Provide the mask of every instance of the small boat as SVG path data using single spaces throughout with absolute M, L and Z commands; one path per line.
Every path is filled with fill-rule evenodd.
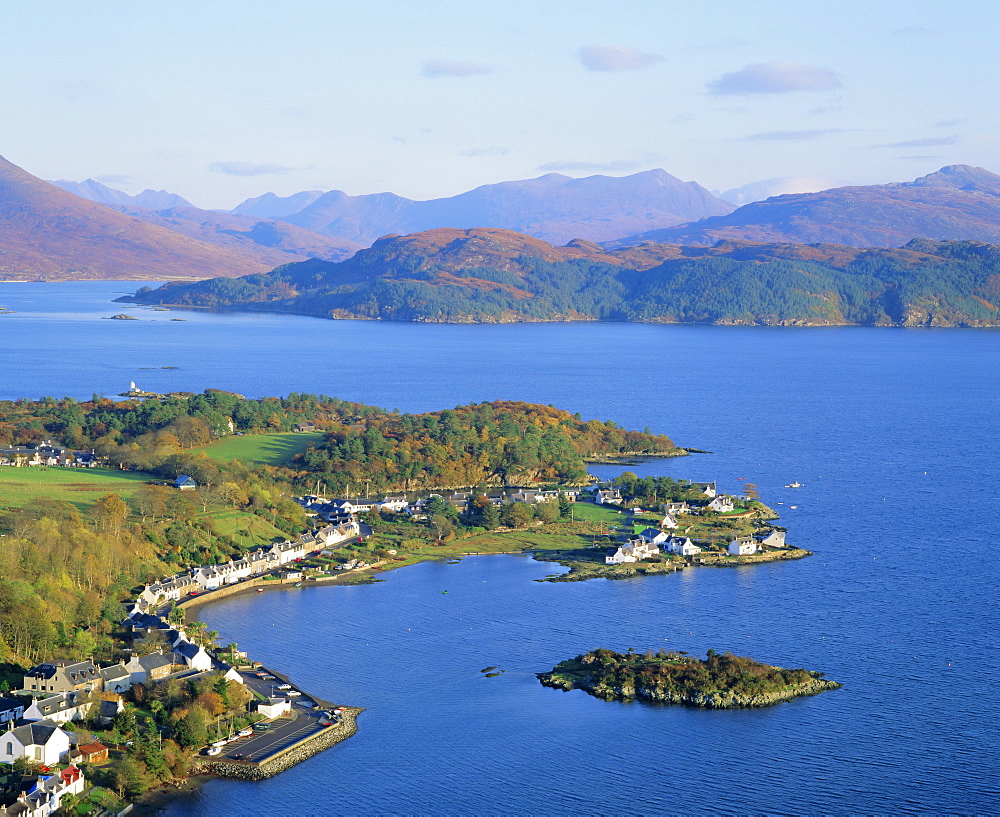
M 260 593 L 264 592 L 264 589 L 262 588 L 258 588 L 257 587 L 256 592 Z
M 786 485 L 785 487 L 788 488 L 798 488 L 803 487 L 803 485 L 797 481 L 794 481 L 794 482 Z
M 294 587 L 300 587 L 302 586 L 302 582 L 300 581 L 299 581 L 294 584 Z
M 791 504 L 790 509 L 797 509 L 797 507 L 796 505 L 792 505 Z

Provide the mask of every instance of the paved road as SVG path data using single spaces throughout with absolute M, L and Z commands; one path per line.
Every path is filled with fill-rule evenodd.
M 325 728 L 320 722 L 327 720 L 322 714 L 322 707 L 327 704 L 304 694 L 292 698 L 292 715 L 279 718 L 271 722 L 271 728 L 265 732 L 257 732 L 226 745 L 221 754 L 214 756 L 214 760 L 239 760 L 258 762 Z M 262 669 L 275 679 L 259 679 L 255 672 L 240 672 L 246 685 L 265 697 L 284 697 L 289 690 L 278 690 L 277 686 L 288 682 L 285 676 Z

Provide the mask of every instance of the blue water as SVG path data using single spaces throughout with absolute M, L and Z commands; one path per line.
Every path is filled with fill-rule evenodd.
M 252 396 L 308 390 L 414 412 L 498 397 L 548 403 L 631 427 L 649 427 L 714 454 L 634 465 L 631 470 L 718 482 L 733 493 L 749 478 L 782 514 L 791 541 L 816 553 L 799 562 L 616 582 L 538 583 L 553 567 L 522 557 L 473 557 L 454 565 L 424 564 L 385 575 L 383 584 L 238 598 L 203 610 L 210 626 L 324 698 L 366 707 L 356 737 L 263 784 L 215 781 L 167 810 L 174 815 L 490 813 L 994 813 L 998 810 L 996 706 L 997 652 L 996 418 L 1000 393 L 1000 331 L 845 328 L 816 330 L 573 324 L 505 326 L 443 326 L 325 321 L 295 317 L 134 311 L 141 321 L 100 321 L 122 309 L 107 300 L 130 284 L 0 285 L 0 303 L 18 313 L 0 316 L 0 398 L 121 392 L 132 379 L 152 391 L 222 387 Z M 563 658 L 597 647 L 731 650 L 773 663 L 823 670 L 845 688 L 761 711 L 716 712 L 613 703 L 542 688 L 533 677 Z M 507 672 L 488 680 L 478 670 L 493 664 Z

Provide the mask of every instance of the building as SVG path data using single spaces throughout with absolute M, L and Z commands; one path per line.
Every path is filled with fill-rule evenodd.
M 701 491 L 706 497 L 713 498 L 717 496 L 717 491 L 716 482 L 692 482 L 691 486 Z
M 159 652 L 155 652 L 141 657 L 133 657 L 125 666 L 130 672 L 132 684 L 153 682 L 170 674 L 173 662 L 171 658 Z
M 80 745 L 72 754 L 74 762 L 95 763 L 99 763 L 108 760 L 109 754 L 109 748 L 98 742 L 91 743 Z
M 673 515 L 666 512 L 660 522 L 660 528 L 665 529 L 675 529 L 678 527 L 678 523 Z
M 659 547 L 636 538 L 627 544 L 608 550 L 605 560 L 606 564 L 617 564 L 637 562 L 642 559 L 654 557 L 660 553 Z
M 174 647 L 172 659 L 174 664 L 180 665 L 201 671 L 212 669 L 212 660 L 204 648 L 189 641 L 179 641 Z
M 56 774 L 47 774 L 39 775 L 29 789 L 19 794 L 15 802 L 6 807 L 0 806 L 0 817 L 48 817 L 59 810 L 62 798 L 68 794 L 81 794 L 85 786 L 84 773 L 74 764 Z
M 180 475 L 173 481 L 173 487 L 174 487 L 180 490 L 193 490 L 197 488 L 197 482 L 191 477 L 187 475 Z
M 24 758 L 47 765 L 57 764 L 68 755 L 70 748 L 70 736 L 56 724 L 50 721 L 39 721 L 14 728 L 0 736 L 0 761 L 9 763 Z
M 619 490 L 615 489 L 599 489 L 595 492 L 594 501 L 598 504 L 614 504 L 618 505 L 622 504 L 622 496 Z
M 24 704 L 18 698 L 4 697 L 0 699 L 0 727 L 8 724 L 12 724 L 22 718 L 25 708 Z
M 771 529 L 765 532 L 756 534 L 755 537 L 760 545 L 777 548 L 786 548 L 785 530 Z
M 645 543 L 659 545 L 666 542 L 671 536 L 663 531 L 656 528 L 648 527 L 639 533 L 639 536 Z
M 671 552 L 686 557 L 695 555 L 701 552 L 702 549 L 694 544 L 690 538 L 685 536 L 671 536 L 667 544 L 667 549 Z
M 99 669 L 99 673 L 103 680 L 103 689 L 108 692 L 119 693 L 128 691 L 131 687 L 131 675 L 122 661 L 122 663 Z
M 88 714 L 92 706 L 99 701 L 99 693 L 86 691 L 78 692 L 60 692 L 33 701 L 24 711 L 23 720 L 28 721 L 44 721 L 61 724 L 84 719 Z
M 734 509 L 734 503 L 732 497 L 725 495 L 716 495 L 708 504 L 708 509 L 720 513 L 731 513 Z
M 97 668 L 91 661 L 77 662 L 59 659 L 43 663 L 32 668 L 24 676 L 23 689 L 28 692 L 37 693 L 65 692 L 85 690 L 99 690 L 103 688 L 103 680 L 100 676 Z
M 267 702 L 261 701 L 255 702 L 254 706 L 255 710 L 266 718 L 271 719 L 290 714 L 292 709 L 290 698 L 277 698 L 271 697 Z
M 751 555 L 757 552 L 757 541 L 751 536 L 738 536 L 732 540 L 728 547 L 728 553 L 731 555 Z

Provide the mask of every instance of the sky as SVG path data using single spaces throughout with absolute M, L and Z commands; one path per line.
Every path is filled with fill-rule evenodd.
M 284 0 L 177 0 L 155 4 L 146 0 L 7 0 L 0 35 L 0 155 L 43 179 L 93 179 L 132 194 L 147 188 L 178 193 L 199 207 L 227 209 L 257 194 L 339 189 L 353 195 L 388 191 L 417 200 L 454 195 L 477 186 L 556 172 L 571 176 L 624 175 L 658 167 L 740 202 L 776 193 L 911 180 L 949 164 L 972 164 L 1000 173 L 1000 3 L 995 0 L 693 0 L 545 1 Z

